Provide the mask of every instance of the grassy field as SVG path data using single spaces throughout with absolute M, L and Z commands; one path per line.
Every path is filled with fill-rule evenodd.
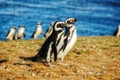
M 60 60 L 58 59 L 57 61 L 53 63 L 56 67 L 55 68 L 51 68 L 46 66 L 39 62 L 26 61 L 22 59 L 20 59 L 21 55 L 23 57 L 28 57 L 36 55 L 39 50 L 41 46 L 44 41 L 44 39 L 34 40 L 26 40 L 6 41 L 1 41 L 0 44 L 0 80 L 120 80 L 120 37 L 104 36 L 100 36 L 102 37 L 78 37 L 77 41 L 73 48 L 64 59 L 64 62 L 69 64 L 69 66 L 65 66 L 58 64 Z

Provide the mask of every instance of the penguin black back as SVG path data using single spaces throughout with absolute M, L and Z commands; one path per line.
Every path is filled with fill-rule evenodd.
M 33 61 L 44 60 L 48 62 L 50 62 L 45 59 L 48 57 L 48 53 L 51 53 L 50 54 L 50 59 L 51 61 L 51 56 L 53 52 L 54 54 L 54 61 L 58 60 L 57 59 L 57 53 L 56 44 L 57 40 L 56 42 L 59 32 L 61 32 L 63 29 L 65 24 L 63 23 L 65 22 L 60 22 L 56 21 L 52 28 L 53 28 L 53 31 L 51 35 L 46 39 L 41 48 L 37 55 L 33 58 Z M 50 50 L 50 52 L 49 52 L 49 48 Z M 51 50 L 50 48 L 51 47 Z

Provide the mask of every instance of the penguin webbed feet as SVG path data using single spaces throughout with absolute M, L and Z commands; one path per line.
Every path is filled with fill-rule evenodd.
M 55 65 L 51 64 L 51 63 L 46 61 L 42 61 L 42 63 L 46 66 L 50 67 L 51 68 L 55 68 Z
M 61 60 L 58 64 L 62 65 L 63 66 L 70 67 L 71 65 L 67 63 L 61 62 Z
M 58 64 L 68 67 L 72 66 L 71 65 L 67 63 L 64 63 L 64 57 L 62 57 Z

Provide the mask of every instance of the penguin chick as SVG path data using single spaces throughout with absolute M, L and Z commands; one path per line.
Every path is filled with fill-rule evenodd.
M 16 34 L 15 39 L 23 39 L 25 36 L 25 29 L 24 25 L 20 26 L 19 27 L 18 32 Z
M 6 36 L 6 40 L 13 40 L 15 37 L 15 33 L 16 27 L 14 26 L 12 26 L 8 32 Z
M 42 24 L 39 22 L 38 22 L 35 30 L 31 37 L 35 39 L 37 39 L 38 36 L 42 34 L 43 30 L 42 32 Z
M 51 66 L 49 62 L 51 61 L 51 55 L 54 54 L 54 61 L 58 60 L 57 59 L 57 47 L 56 49 L 57 44 L 58 40 L 57 42 L 58 38 L 58 35 L 63 31 L 65 24 L 66 23 L 58 21 L 54 23 L 53 27 L 53 31 L 51 35 L 49 36 L 48 37 L 43 44 L 37 55 L 34 57 L 33 57 L 32 61 L 42 61 L 43 63 L 47 62 L 49 66 Z
M 75 28 L 74 24 L 77 20 L 74 18 L 69 18 L 65 21 L 66 25 L 65 27 L 66 29 L 65 35 L 64 44 L 62 48 L 61 48 L 59 52 L 58 57 L 61 58 L 62 63 L 64 59 L 64 58 L 72 48 L 74 45 L 77 39 L 76 26 Z

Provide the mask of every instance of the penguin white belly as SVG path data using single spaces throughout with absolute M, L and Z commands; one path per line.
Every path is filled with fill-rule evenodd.
M 57 45 L 57 51 L 59 52 L 60 48 L 62 47 L 64 41 L 64 35 L 63 35 L 60 38 L 59 44 Z M 63 34 L 63 33 L 62 33 Z
M 42 32 L 42 29 L 41 28 L 37 28 L 35 33 L 34 36 L 35 40 Z
M 11 31 L 7 37 L 7 39 L 12 40 L 14 35 L 14 30 L 11 30 Z
M 42 31 L 41 27 L 39 27 L 36 29 L 38 30 L 36 31 L 41 33 Z
M 73 34 L 72 38 L 66 47 L 64 51 L 58 54 L 58 57 L 61 58 L 64 56 L 66 56 L 69 51 L 71 50 L 75 43 L 77 39 L 77 37 L 76 30 Z
M 21 30 L 18 32 L 18 37 L 22 37 L 24 32 L 25 31 Z
M 119 28 L 116 36 L 119 36 L 120 34 L 120 30 Z

